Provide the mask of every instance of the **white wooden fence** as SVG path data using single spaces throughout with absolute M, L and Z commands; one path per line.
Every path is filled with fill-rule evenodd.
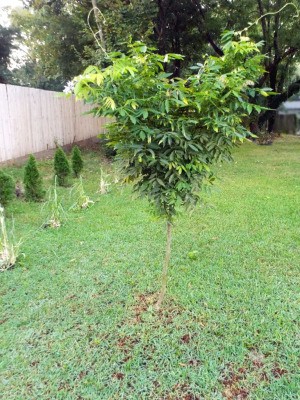
M 94 137 L 104 131 L 104 127 L 108 120 L 104 118 L 95 118 L 91 115 L 83 115 L 84 112 L 88 110 L 87 106 L 73 98 L 68 99 L 61 97 L 55 92 L 17 86 L 0 84 L 0 163 L 12 160 L 20 157 L 54 148 L 56 143 L 64 145 Z

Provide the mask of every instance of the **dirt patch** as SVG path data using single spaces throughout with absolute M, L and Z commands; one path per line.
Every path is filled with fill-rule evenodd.
M 34 361 L 30 363 L 30 366 L 33 367 L 38 366 L 40 362 L 38 361 Z
M 157 293 L 148 293 L 144 294 L 141 294 L 137 295 L 136 299 L 136 303 L 133 307 L 134 317 L 134 319 L 137 323 L 142 322 L 142 314 L 147 311 L 150 307 L 154 307 L 157 301 Z
M 284 375 L 288 373 L 288 371 L 282 368 L 281 369 L 277 363 L 276 363 L 274 367 L 271 371 L 274 378 L 278 379 L 282 377 Z
M 171 392 L 162 397 L 161 400 L 201 400 L 201 398 L 194 394 L 193 394 L 191 389 L 187 383 L 178 383 L 173 387 Z
M 202 364 L 201 363 L 199 360 L 195 359 L 192 359 L 188 361 L 188 365 L 192 367 L 197 367 Z
M 260 382 L 269 382 L 272 375 L 275 379 L 279 379 L 289 372 L 285 369 L 281 368 L 277 362 L 274 366 L 268 376 L 266 369 L 266 362 L 268 355 L 260 352 L 256 349 L 252 349 L 245 361 L 246 367 L 241 367 L 236 370 L 233 365 L 227 365 L 227 375 L 220 380 L 224 388 L 222 392 L 223 397 L 227 400 L 240 400 L 247 399 L 251 390 L 256 388 Z M 250 387 L 246 387 L 247 383 L 247 378 L 249 374 L 255 377 L 255 383 Z
M 126 375 L 120 372 L 117 372 L 113 374 L 112 377 L 113 378 L 119 380 L 123 380 L 125 376 Z
M 223 397 L 227 400 L 240 400 L 247 399 L 247 398 L 249 394 L 248 390 L 242 387 L 242 381 L 245 379 L 246 375 L 246 369 L 242 368 L 238 368 L 240 369 L 236 372 L 230 371 L 228 375 L 222 380 L 222 385 L 224 386 L 224 390 L 222 392 Z
M 181 338 L 181 342 L 185 344 L 191 343 L 190 342 L 192 339 L 193 335 L 192 335 L 188 333 L 188 334 L 183 335 Z
M 135 299 L 135 303 L 132 307 L 133 318 L 130 322 L 134 324 L 143 323 L 144 321 L 143 319 L 144 313 L 150 313 L 158 320 L 156 321 L 165 325 L 172 324 L 174 319 L 185 311 L 184 309 L 181 309 L 177 306 L 174 303 L 171 299 L 165 300 L 162 306 L 159 310 L 155 310 L 155 306 L 157 302 L 158 298 L 158 293 L 148 292 L 150 293 L 138 294 Z
M 138 339 L 130 336 L 125 336 L 121 338 L 120 338 L 117 343 L 117 347 L 121 349 L 124 353 L 127 353 L 134 348 L 134 346 L 138 343 Z
M 82 371 L 78 374 L 77 378 L 78 380 L 82 380 L 86 375 L 87 377 L 88 372 L 86 371 Z
M 251 361 L 254 368 L 258 369 L 263 367 L 265 363 L 266 357 L 264 354 L 258 352 L 258 351 L 254 349 L 249 353 L 248 357 L 250 361 Z

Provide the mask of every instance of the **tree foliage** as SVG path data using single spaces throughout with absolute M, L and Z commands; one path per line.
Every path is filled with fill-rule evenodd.
M 261 65 L 262 57 L 259 51 L 259 46 L 242 37 L 238 41 L 234 36 L 234 32 L 227 32 L 223 37 L 223 57 L 209 57 L 202 66 L 197 66 L 197 73 L 184 78 L 170 79 L 170 74 L 164 72 L 164 64 L 184 57 L 176 54 L 159 55 L 140 42 L 129 46 L 129 54 L 117 53 L 111 54 L 111 65 L 101 70 L 95 66 L 88 67 L 76 83 L 75 92 L 77 97 L 95 105 L 93 112 L 98 116 L 112 116 L 117 120 L 110 125 L 109 138 L 111 145 L 115 147 L 119 156 L 127 162 L 125 169 L 127 180 L 135 182 L 135 189 L 147 197 L 156 207 L 159 213 L 171 220 L 176 213 L 177 206 L 194 204 L 198 201 L 200 190 L 204 182 L 213 182 L 214 176 L 211 166 L 216 162 L 231 159 L 231 149 L 246 137 L 247 132 L 243 125 L 243 118 L 254 110 L 259 111 L 261 107 L 248 103 L 248 96 L 254 98 L 257 93 L 267 94 L 253 87 L 255 79 L 264 71 Z
M 17 34 L 17 30 L 16 29 L 4 27 L 0 25 L 0 83 L 7 83 L 11 78 L 11 74 L 9 69 L 10 57 L 11 53 L 15 46 L 13 42 L 16 38 Z
M 48 89 L 62 90 L 66 82 L 71 79 L 91 63 L 98 65 L 105 62 L 106 57 L 102 50 L 98 47 L 93 33 L 97 33 L 98 29 L 94 14 L 90 12 L 92 8 L 92 2 L 88 0 L 53 0 L 49 1 L 43 0 L 25 1 L 26 8 L 15 10 L 12 16 L 13 25 L 19 28 L 22 33 L 21 44 L 26 47 L 27 54 L 26 63 L 18 70 L 14 70 L 14 83 L 19 82 L 24 85 Z M 125 47 L 125 43 L 131 35 L 137 39 L 149 36 L 151 21 L 148 16 L 153 4 L 146 6 L 147 0 L 135 0 L 131 2 L 103 0 L 97 3 L 103 12 L 103 29 L 106 40 L 108 51 Z

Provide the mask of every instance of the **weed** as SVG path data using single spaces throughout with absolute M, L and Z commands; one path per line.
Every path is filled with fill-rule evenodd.
M 4 213 L 4 209 L 0 204 L 0 226 L 1 230 L 0 241 L 0 271 L 5 271 L 14 266 L 16 262 L 19 255 L 19 250 L 21 242 L 15 243 L 13 236 L 13 234 L 9 235 L 7 231 Z

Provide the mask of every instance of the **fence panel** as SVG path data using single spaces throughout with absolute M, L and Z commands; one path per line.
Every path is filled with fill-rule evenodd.
M 88 139 L 104 132 L 104 128 L 109 119 L 105 118 L 95 118 L 91 115 L 83 115 L 90 108 L 81 102 L 76 102 L 73 97 L 68 99 L 61 97 L 55 92 L 17 86 L 0 84 L 0 163 L 49 149 L 55 148 L 55 144 L 66 145 L 78 141 Z

